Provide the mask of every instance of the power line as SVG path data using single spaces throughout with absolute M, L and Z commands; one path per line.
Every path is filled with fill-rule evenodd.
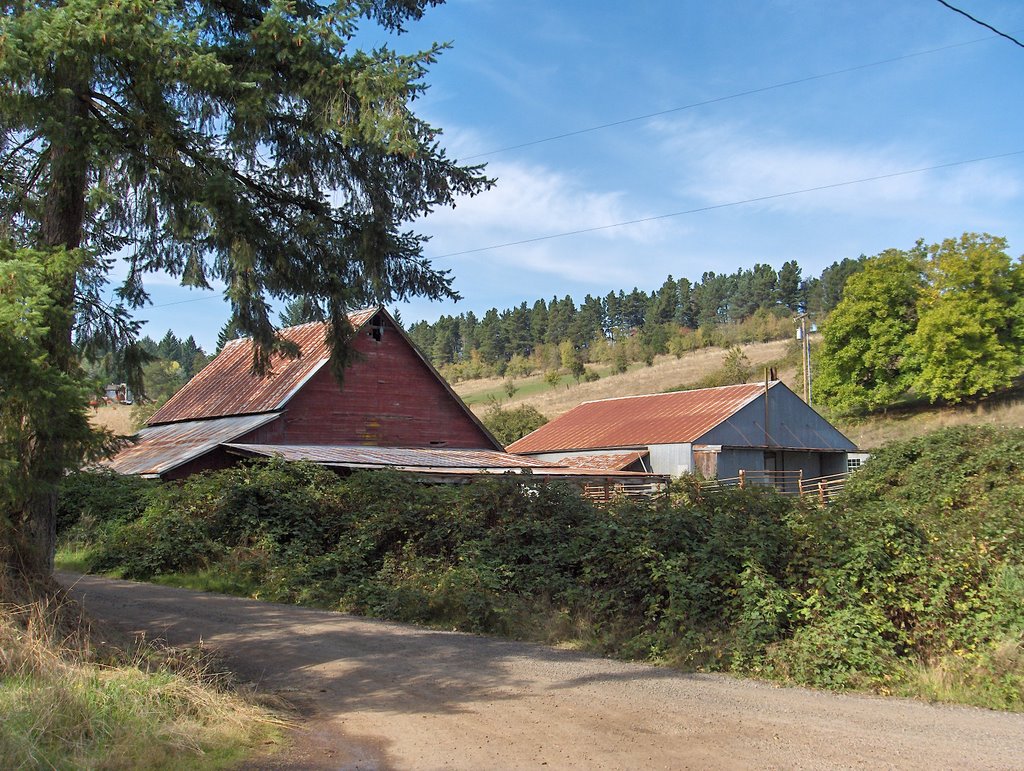
M 955 167 L 1024 154 L 1024 149 L 1011 152 L 907 170 L 822 185 L 785 192 L 767 195 L 636 219 L 524 239 L 438 255 L 428 259 L 436 260 L 532 243 L 650 222 L 748 204 L 773 200 L 814 192 L 838 188 Z
M 433 260 L 443 259 L 584 234 L 722 209 L 748 204 L 780 199 L 805 194 L 916 174 L 1016 156 L 1024 154 L 1024 149 L 1016 151 L 906 170 L 767 195 L 630 220 L 523 239 L 437 255 L 427 258 Z M 221 295 L 206 295 L 206 296 L 151 305 L 150 308 L 159 308 L 214 299 L 222 299 Z
M 223 299 L 222 295 L 218 294 L 213 294 L 200 297 L 168 302 L 167 303 L 153 304 L 145 307 L 152 308 L 160 308 L 196 302 L 213 299 Z
M 639 122 L 703 106 L 720 103 L 744 97 L 867 69 L 991 40 L 991 37 L 985 37 L 872 62 L 746 90 L 701 101 L 579 129 L 463 157 L 460 161 L 468 161 L 602 130 L 632 123 Z
M 952 5 L 944 0 L 937 0 L 940 4 L 949 9 L 990 30 L 996 34 L 1011 41 L 1020 47 L 1024 47 L 1024 43 L 1009 35 L 999 30 L 993 26 L 975 17 L 963 10 Z

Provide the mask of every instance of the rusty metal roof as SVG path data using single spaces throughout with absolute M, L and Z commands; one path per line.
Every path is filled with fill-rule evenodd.
M 625 453 L 599 453 L 561 458 L 557 461 L 558 465 L 576 469 L 613 470 L 619 471 L 641 459 L 647 457 L 650 453 L 634 451 Z
M 325 465 L 352 467 L 389 467 L 396 468 L 499 469 L 553 467 L 557 464 L 496 451 L 431 448 L 412 448 L 378 447 L 355 445 L 284 445 L 227 443 L 227 447 L 243 454 L 282 458 L 289 461 L 309 461 Z
M 153 426 L 167 423 L 225 416 L 261 413 L 282 409 L 295 392 L 329 360 L 330 349 L 326 341 L 327 324 L 318 322 L 281 329 L 281 337 L 298 345 L 302 353 L 301 358 L 291 359 L 276 355 L 271 360 L 272 374 L 266 378 L 251 373 L 252 341 L 248 338 L 229 341 L 219 355 L 191 380 L 150 418 L 148 425 Z M 350 322 L 357 330 L 369 322 L 380 309 L 372 308 L 349 314 Z
M 764 393 L 765 384 L 746 384 L 671 393 L 623 397 L 585 402 L 508 446 L 507 451 L 517 453 L 535 453 L 589 449 L 608 449 L 693 442 Z
M 353 469 L 377 469 L 386 468 L 423 474 L 466 476 L 499 473 L 527 473 L 539 476 L 572 480 L 597 478 L 634 479 L 661 478 L 644 472 L 628 472 L 616 470 L 588 468 L 570 468 L 561 461 L 551 462 L 489 450 L 463 450 L 432 448 L 397 448 L 348 445 L 282 445 L 226 443 L 224 447 L 241 455 L 252 457 L 279 457 L 288 461 L 309 461 L 323 465 Z
M 225 417 L 208 420 L 188 421 L 143 428 L 137 436 L 137 442 L 128 446 L 111 459 L 100 464 L 122 474 L 160 475 L 203 455 L 223 443 L 231 441 L 279 417 L 280 413 L 263 413 L 265 414 Z

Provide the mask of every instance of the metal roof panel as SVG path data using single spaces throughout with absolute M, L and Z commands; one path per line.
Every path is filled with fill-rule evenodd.
M 738 385 L 650 395 L 620 397 L 583 403 L 509 446 L 508 452 L 531 453 L 591 449 L 607 449 L 693 442 L 737 412 L 765 392 L 765 383 Z
M 162 474 L 203 455 L 221 444 L 237 438 L 278 418 L 280 413 L 224 417 L 207 420 L 187 421 L 144 428 L 138 433 L 136 442 L 128 446 L 112 458 L 100 464 L 122 474 L 157 475 Z
M 282 458 L 289 461 L 309 461 L 326 465 L 353 466 L 380 466 L 410 468 L 524 468 L 551 467 L 557 465 L 532 458 L 521 457 L 498 451 L 437 448 L 408 448 L 353 445 L 284 445 L 229 443 L 227 447 L 248 454 Z
M 635 451 L 624 453 L 599 453 L 566 457 L 558 460 L 557 464 L 563 466 L 576 469 L 610 470 L 619 471 L 641 459 L 648 457 L 649 453 Z
M 303 354 L 297 360 L 275 355 L 271 359 L 272 374 L 263 378 L 251 372 L 253 348 L 250 338 L 234 340 L 226 344 L 219 355 L 194 377 L 149 419 L 148 426 L 167 423 L 225 416 L 261 413 L 281 409 L 300 387 L 330 359 L 330 349 L 326 341 L 327 323 L 318 322 L 281 329 L 281 338 L 297 344 Z M 349 314 L 349 321 L 356 330 L 369 322 L 380 309 L 372 308 Z

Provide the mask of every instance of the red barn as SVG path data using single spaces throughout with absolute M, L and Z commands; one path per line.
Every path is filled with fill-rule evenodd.
M 505 455 L 501 446 L 427 361 L 385 310 L 374 308 L 349 315 L 356 334 L 353 344 L 356 354 L 340 388 L 330 369 L 325 323 L 311 323 L 282 330 L 281 336 L 299 346 L 302 355 L 296 359 L 274 356 L 271 376 L 261 377 L 251 373 L 252 343 L 247 338 L 229 342 L 218 356 L 152 416 L 134 444 L 116 455 L 108 464 L 117 472 L 172 479 L 233 464 L 239 456 L 278 455 L 293 458 L 309 457 L 329 465 L 351 467 L 394 466 L 444 468 L 519 468 L 550 465 Z M 408 451 L 396 462 L 394 454 L 376 453 L 370 448 L 402 448 Z M 437 452 L 442 449 L 460 451 L 455 455 Z

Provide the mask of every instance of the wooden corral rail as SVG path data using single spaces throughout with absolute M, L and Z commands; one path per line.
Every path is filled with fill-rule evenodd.
M 801 496 L 814 495 L 822 505 L 828 503 L 845 488 L 845 484 L 850 475 L 850 471 L 829 475 L 805 480 L 801 480 L 800 489 Z
M 844 472 L 836 474 L 805 479 L 802 471 L 775 471 L 753 470 L 747 471 L 741 470 L 737 477 L 710 480 L 698 482 L 700 492 L 713 492 L 730 487 L 773 487 L 782 495 L 813 496 L 823 505 L 832 501 L 844 488 L 851 472 Z
M 589 499 L 598 502 L 608 502 L 616 498 L 624 497 L 631 498 L 652 498 L 664 493 L 667 484 L 663 481 L 646 482 L 640 483 L 614 481 L 610 479 L 604 479 L 599 481 L 591 482 L 580 485 L 583 495 Z

